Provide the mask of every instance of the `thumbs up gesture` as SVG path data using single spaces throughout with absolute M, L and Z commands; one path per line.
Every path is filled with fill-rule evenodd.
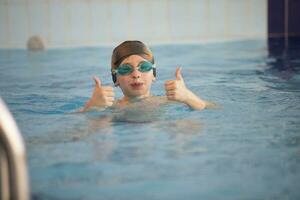
M 207 107 L 207 102 L 203 101 L 201 98 L 196 95 L 185 86 L 185 83 L 183 78 L 181 74 L 181 68 L 177 68 L 175 74 L 175 80 L 169 80 L 165 82 L 165 89 L 167 98 L 170 100 L 181 102 L 186 104 L 189 106 L 194 109 L 199 110 L 203 109 Z
M 184 80 L 181 74 L 181 68 L 177 68 L 175 74 L 175 80 L 167 80 L 165 83 L 165 87 L 166 95 L 169 100 L 173 100 L 183 102 L 185 102 L 187 97 L 188 90 L 185 85 Z
M 114 97 L 115 95 L 112 86 L 103 86 L 101 85 L 101 81 L 98 77 L 94 76 L 93 78 L 95 82 L 95 85 L 94 90 L 92 96 L 83 109 L 83 111 L 85 111 L 93 107 L 98 107 L 102 108 L 105 107 L 109 107 L 113 105 L 114 101 Z

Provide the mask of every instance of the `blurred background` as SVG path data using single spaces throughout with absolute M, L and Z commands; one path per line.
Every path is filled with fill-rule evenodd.
M 268 16 L 267 8 L 268 4 L 268 0 L 151 0 L 39 0 L 0 0 L 0 48 L 26 48 L 26 44 L 29 38 L 33 36 L 39 36 L 48 48 L 114 45 L 122 41 L 129 39 L 136 39 L 141 40 L 149 44 L 202 42 L 234 40 L 237 39 L 267 38 L 268 32 L 267 24 Z
M 12 134 L 4 129 L 7 139 L 0 138 L 0 183 L 0 199 L 18 199 L 13 195 L 19 195 L 25 200 L 26 193 L 31 193 L 34 199 L 125 199 L 130 199 L 137 194 L 136 199 L 206 199 L 299 199 L 300 161 L 299 113 L 300 85 L 300 0 L 0 0 L 0 96 L 7 102 L 21 129 L 27 145 L 30 177 L 30 185 L 20 185 L 11 176 L 25 180 L 27 169 L 23 169 L 23 178 L 7 167 L 13 159 L 8 159 L 3 141 L 16 141 Z M 95 83 L 90 79 L 94 75 L 100 75 L 103 85 L 111 84 L 110 59 L 112 48 L 123 40 L 141 40 L 153 47 L 156 61 L 159 65 L 159 78 L 153 86 L 154 94 L 164 95 L 163 82 L 174 77 L 174 66 L 184 66 L 191 90 L 222 106 L 223 110 L 194 112 L 176 107 L 169 107 L 151 123 L 123 124 L 114 125 L 101 119 L 108 113 L 85 115 L 69 114 L 82 107 L 89 98 Z M 138 113 L 126 112 L 123 118 L 131 122 Z M 30 52 L 25 49 L 35 50 L 52 49 L 44 52 Z M 118 89 L 116 96 L 121 98 L 122 94 Z M 9 188 L 24 190 L 16 192 Z M 144 193 L 145 188 L 150 189 L 148 193 Z M 94 48 L 80 48 L 76 47 L 98 47 Z M 0 117 L 4 112 L 0 109 Z M 187 130 L 189 134 L 181 134 Z

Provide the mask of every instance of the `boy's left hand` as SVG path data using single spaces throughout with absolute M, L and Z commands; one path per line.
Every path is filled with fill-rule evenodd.
M 182 102 L 190 106 L 191 108 L 199 110 L 203 109 L 207 107 L 207 103 L 201 99 L 201 98 L 196 95 L 185 86 L 184 80 L 181 74 L 181 68 L 177 68 L 175 73 L 176 79 L 174 80 L 169 80 L 165 82 L 165 85 L 166 95 L 169 100 L 172 100 Z
M 185 103 L 188 97 L 189 91 L 186 87 L 185 84 L 184 80 L 181 74 L 181 69 L 180 67 L 176 69 L 175 77 L 177 78 L 174 80 L 169 80 L 165 81 L 165 87 L 166 95 L 169 100 L 180 101 L 178 102 L 183 102 Z

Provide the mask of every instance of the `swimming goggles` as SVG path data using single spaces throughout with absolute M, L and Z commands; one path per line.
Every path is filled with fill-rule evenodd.
M 117 69 L 115 69 L 111 71 L 115 74 L 124 75 L 128 75 L 132 73 L 134 68 L 132 65 L 128 64 L 124 64 L 120 65 Z M 142 63 L 141 61 L 137 67 L 139 69 L 137 70 L 143 73 L 148 72 L 155 68 L 155 64 L 150 63 L 152 62 L 146 61 L 142 61 Z

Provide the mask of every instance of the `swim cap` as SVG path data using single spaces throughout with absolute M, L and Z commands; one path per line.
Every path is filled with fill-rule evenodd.
M 125 41 L 119 45 L 113 50 L 111 62 L 111 70 L 118 68 L 121 62 L 129 56 L 134 55 L 138 55 L 144 58 L 154 64 L 154 59 L 153 55 L 151 51 L 145 44 L 140 41 L 134 40 L 130 41 Z M 115 74 L 112 73 L 112 78 L 114 82 L 116 82 L 116 78 Z M 153 74 L 154 72 L 154 76 L 156 76 L 156 72 L 154 69 Z

